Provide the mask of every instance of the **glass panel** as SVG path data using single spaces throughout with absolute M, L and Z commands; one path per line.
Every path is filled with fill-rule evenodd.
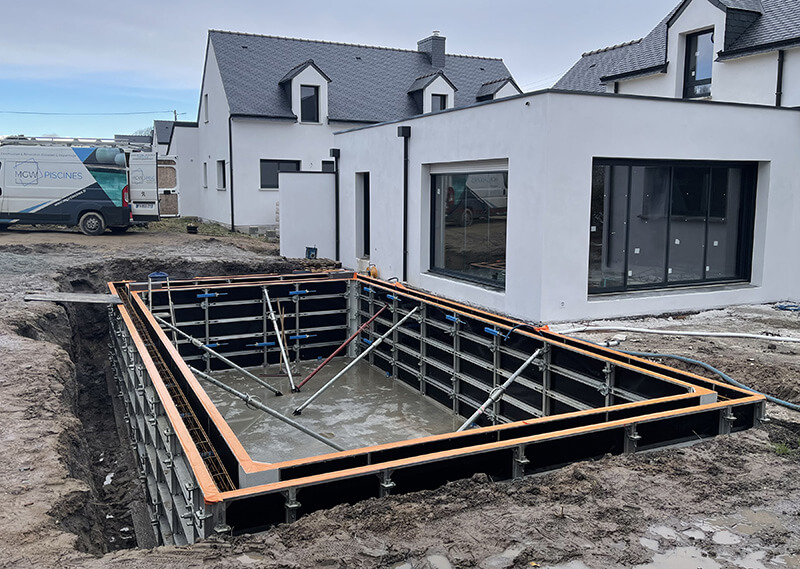
M 736 278 L 738 276 L 737 255 L 739 240 L 739 234 L 742 182 L 742 168 L 713 168 L 712 173 L 710 204 L 710 212 L 708 226 L 708 246 L 706 278 L 711 279 Z
M 601 166 L 594 169 L 592 193 L 592 218 L 590 229 L 590 242 L 594 243 L 590 255 L 590 289 L 618 289 L 624 286 L 625 252 L 627 219 L 629 166 Z
M 319 122 L 318 94 L 319 88 L 316 86 L 301 85 L 301 122 Z
M 278 182 L 279 162 L 268 160 L 261 160 L 260 165 L 260 188 L 278 188 Z
M 665 244 L 667 240 L 668 222 L 667 216 L 669 199 L 669 183 L 670 169 L 666 167 L 632 167 L 631 172 L 629 237 L 628 250 L 628 285 L 650 285 L 663 283 L 665 278 L 666 252 Z
M 668 278 L 669 282 L 694 281 L 703 279 L 705 272 L 704 262 L 705 258 L 706 214 L 708 207 L 708 192 L 710 173 L 710 168 L 679 167 L 674 169 L 669 246 L 669 261 Z
M 432 268 L 461 274 L 466 277 L 501 287 L 505 286 L 506 221 L 507 213 L 507 172 L 488 172 L 483 173 L 432 175 L 432 193 L 433 197 L 432 220 L 433 233 L 432 238 Z
M 712 76 L 713 52 L 714 48 L 713 41 L 713 32 L 708 32 L 696 37 L 696 44 L 695 48 L 696 60 L 694 77 L 695 81 L 710 80 Z

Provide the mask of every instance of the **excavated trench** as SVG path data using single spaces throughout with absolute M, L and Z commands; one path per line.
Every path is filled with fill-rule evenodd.
M 109 360 L 109 328 L 107 306 L 95 304 L 65 303 L 63 309 L 57 308 L 32 321 L 19 322 L 16 331 L 19 336 L 57 344 L 66 350 L 74 367 L 74 378 L 64 378 L 63 399 L 78 420 L 60 435 L 59 453 L 71 477 L 84 482 L 86 490 L 72 492 L 55 504 L 48 513 L 56 519 L 60 528 L 77 536 L 76 548 L 82 552 L 98 555 L 126 548 L 149 548 L 157 545 L 152 529 L 136 462 L 124 424 L 125 419 Z M 176 258 L 151 264 L 138 259 L 117 259 L 102 263 L 89 264 L 63 272 L 56 279 L 60 291 L 106 294 L 108 281 L 144 277 L 150 272 L 160 270 L 181 279 L 200 274 L 240 274 L 246 272 L 281 272 L 299 269 L 297 265 L 274 257 L 257 264 L 220 261 L 198 263 Z

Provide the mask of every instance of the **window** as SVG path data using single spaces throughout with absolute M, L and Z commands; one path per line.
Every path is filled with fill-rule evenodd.
M 306 122 L 319 123 L 319 87 L 315 86 L 301 85 L 301 122 Z
M 216 164 L 217 164 L 217 190 L 226 190 L 226 181 L 225 160 L 218 160 Z
M 713 30 L 712 30 L 686 36 L 686 56 L 684 80 L 684 98 L 698 98 L 711 96 L 712 69 L 714 53 L 714 38 Z
M 442 111 L 447 109 L 447 105 L 448 97 L 446 94 L 432 94 L 432 112 Z
M 278 160 L 260 160 L 260 187 L 263 189 L 277 189 L 279 186 L 279 172 L 296 172 L 300 170 L 300 161 Z
M 321 166 L 322 172 L 334 173 L 335 171 L 335 161 L 322 161 Z
M 620 161 L 596 160 L 593 168 L 589 260 L 589 294 L 714 282 L 749 280 L 751 264 L 756 184 L 756 168 L 753 164 Z
M 202 178 L 203 184 L 203 188 L 207 188 L 208 186 L 208 166 L 207 162 L 203 162 Z
M 432 218 L 431 271 L 478 282 L 499 288 L 505 288 L 506 232 L 507 202 L 507 171 L 473 173 L 435 174 L 431 177 Z
M 203 99 L 203 104 L 204 122 L 208 123 L 209 119 L 208 98 L 208 94 L 204 94 Z

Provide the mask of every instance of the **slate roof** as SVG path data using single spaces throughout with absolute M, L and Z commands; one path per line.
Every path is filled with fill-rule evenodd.
M 328 86 L 329 119 L 337 121 L 382 122 L 417 115 L 421 111 L 407 91 L 416 79 L 435 72 L 426 53 L 407 50 L 210 30 L 208 43 L 216 56 L 231 113 L 235 115 L 246 115 L 295 120 L 289 98 L 278 82 L 294 68 L 310 60 L 331 80 Z M 501 59 L 447 54 L 443 71 L 456 88 L 454 106 L 459 107 L 474 104 L 481 85 L 489 81 L 509 77 L 510 73 Z
M 619 46 L 587 53 L 556 83 L 555 88 L 593 92 L 605 92 L 605 82 L 662 72 L 666 68 L 667 36 L 670 20 L 692 0 L 682 0 L 649 34 L 640 40 Z M 724 51 L 719 54 L 720 59 L 728 59 L 774 49 L 776 45 L 800 45 L 800 6 L 796 0 L 707 0 L 723 10 L 739 10 L 753 13 L 754 22 Z
M 407 90 L 408 93 L 412 93 L 424 89 L 433 82 L 436 78 L 441 77 L 452 86 L 456 91 L 458 90 L 442 71 L 441 70 L 416 78 L 412 84 Z
M 484 97 L 490 95 L 494 95 L 503 88 L 506 84 L 511 83 L 520 93 L 521 91 L 511 76 L 487 82 L 481 85 L 476 97 Z
M 154 120 L 155 139 L 160 143 L 165 144 L 170 144 L 174 127 L 174 121 Z

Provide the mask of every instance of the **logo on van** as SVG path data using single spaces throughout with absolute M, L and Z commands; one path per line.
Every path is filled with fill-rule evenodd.
M 25 186 L 38 185 L 38 180 L 43 176 L 36 159 L 30 159 L 22 162 L 16 162 L 14 168 L 14 178 L 15 184 Z
M 136 169 L 131 172 L 132 183 L 136 185 L 141 185 L 144 180 L 144 174 L 142 169 Z

